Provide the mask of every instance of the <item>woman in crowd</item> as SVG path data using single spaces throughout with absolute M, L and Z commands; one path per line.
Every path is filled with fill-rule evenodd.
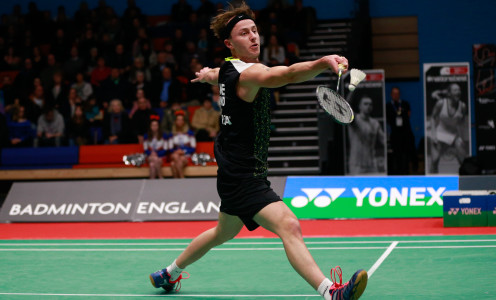
M 164 134 L 160 128 L 159 117 L 153 114 L 150 118 L 150 122 L 148 132 L 144 137 L 143 147 L 149 164 L 150 174 L 150 179 L 160 178 L 161 179 L 163 178 L 162 169 L 163 162 L 167 155 L 169 151 L 169 142 L 168 135 Z
M 171 165 L 172 173 L 174 178 L 184 178 L 184 170 L 188 162 L 190 156 L 195 152 L 196 146 L 196 141 L 194 132 L 190 130 L 185 120 L 185 113 L 182 111 L 177 111 L 175 114 L 176 118 L 172 130 L 172 139 L 171 146 L 172 150 L 171 159 Z

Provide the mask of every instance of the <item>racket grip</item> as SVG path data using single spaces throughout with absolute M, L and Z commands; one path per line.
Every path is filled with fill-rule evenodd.
M 340 70 L 344 70 L 345 69 L 345 65 L 343 64 L 338 64 L 338 69 Z

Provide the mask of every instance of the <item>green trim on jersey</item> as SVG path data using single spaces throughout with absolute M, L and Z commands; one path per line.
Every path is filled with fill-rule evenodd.
M 226 60 L 225 61 L 240 60 L 239 58 L 228 57 L 224 59 Z
M 258 95 L 253 103 L 253 110 L 254 116 L 253 120 L 254 128 L 254 156 L 256 160 L 255 170 L 253 174 L 255 178 L 263 178 L 267 177 L 268 171 L 268 166 L 267 162 L 270 137 L 270 127 L 271 123 L 270 112 L 270 94 L 268 89 L 262 88 L 259 95 Z

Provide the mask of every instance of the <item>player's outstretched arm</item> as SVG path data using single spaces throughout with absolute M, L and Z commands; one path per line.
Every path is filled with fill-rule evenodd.
M 256 87 L 277 88 L 289 84 L 303 82 L 312 78 L 313 78 L 324 71 L 330 69 L 337 73 L 339 63 L 345 66 L 344 73 L 347 69 L 348 63 L 347 58 L 336 55 L 329 55 L 313 61 L 311 61 L 296 63 L 290 66 L 278 66 L 270 68 L 261 64 L 257 64 L 244 71 L 241 75 L 240 81 L 242 85 L 249 87 Z
M 201 71 L 194 74 L 198 77 L 196 78 L 191 80 L 191 82 L 195 82 L 208 83 L 212 85 L 217 85 L 218 83 L 219 68 L 215 68 L 213 69 L 206 67 L 205 67 L 200 70 Z

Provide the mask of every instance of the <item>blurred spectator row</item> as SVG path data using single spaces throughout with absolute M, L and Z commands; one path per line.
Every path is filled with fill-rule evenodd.
M 134 0 L 128 0 L 127 7 L 122 16 L 118 16 L 113 9 L 101 0 L 96 8 L 90 9 L 84 0 L 72 18 L 66 15 L 64 6 L 59 6 L 56 18 L 48 11 L 40 11 L 35 2 L 30 2 L 28 12 L 24 14 L 19 5 L 14 5 L 11 15 L 2 15 L 0 26 L 0 82 L 1 138 L 1 145 L 15 147 L 78 144 L 127 143 L 142 142 L 152 116 L 158 116 L 163 133 L 171 133 L 177 110 L 183 110 L 186 122 L 194 131 L 198 141 L 212 140 L 219 128 L 218 88 L 200 83 L 191 83 L 195 73 L 205 66 L 218 67 L 229 54 L 221 41 L 214 38 L 209 27 L 210 20 L 223 5 L 204 0 L 196 11 L 184 0 L 173 3 L 170 16 L 144 16 Z M 266 8 L 256 13 L 263 47 L 261 60 L 268 65 L 289 64 L 298 61 L 298 49 L 315 22 L 315 11 L 303 7 L 300 0 L 296 0 L 294 5 L 288 5 L 282 0 L 270 1 Z

